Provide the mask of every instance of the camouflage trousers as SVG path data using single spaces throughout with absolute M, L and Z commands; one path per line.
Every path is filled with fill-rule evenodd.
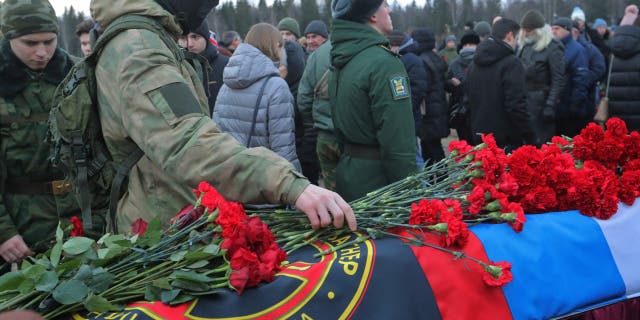
M 322 131 L 319 131 L 317 139 L 316 149 L 321 169 L 321 176 L 323 180 L 325 188 L 336 191 L 336 168 L 342 152 L 340 150 L 339 144 L 335 137 L 330 133 Z

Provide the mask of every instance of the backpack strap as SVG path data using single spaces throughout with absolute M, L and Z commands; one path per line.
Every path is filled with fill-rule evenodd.
M 118 18 L 109 25 L 96 41 L 92 53 L 84 59 L 90 66 L 95 67 L 104 48 L 109 41 L 122 32 L 131 29 L 143 29 L 151 31 L 158 35 L 168 48 L 172 51 L 178 62 L 183 60 L 184 56 L 175 41 L 169 37 L 163 27 L 156 21 L 147 17 L 136 15 L 126 15 Z M 89 187 L 88 178 L 102 169 L 108 160 L 105 155 L 91 162 L 87 161 L 89 152 L 85 148 L 81 133 L 74 140 L 74 158 L 78 171 L 79 202 L 82 212 L 84 228 L 92 229 L 91 204 L 91 197 L 89 193 Z M 117 234 L 117 223 L 116 219 L 117 205 L 123 185 L 131 169 L 142 157 L 144 153 L 137 145 L 135 150 L 120 163 L 115 165 L 116 174 L 112 182 L 110 194 L 109 211 L 112 231 Z M 83 72 L 78 72 L 63 90 L 70 94 L 79 82 L 88 76 Z M 91 87 L 92 100 L 97 98 L 96 87 Z M 97 105 L 95 99 L 92 104 Z
M 112 231 L 116 234 L 118 233 L 116 216 L 117 214 L 117 205 L 121 194 L 121 190 L 125 180 L 128 176 L 132 168 L 142 157 L 144 153 L 139 147 L 130 154 L 120 163 L 115 166 L 116 170 L 116 174 L 112 182 L 112 185 L 110 193 L 110 197 L 109 214 Z
M 252 138 L 255 128 L 257 117 L 258 112 L 264 90 L 268 82 L 273 76 L 269 76 L 263 83 L 258 94 L 258 96 L 254 109 L 253 118 L 251 127 L 248 138 L 246 143 L 246 147 L 249 148 L 251 143 Z

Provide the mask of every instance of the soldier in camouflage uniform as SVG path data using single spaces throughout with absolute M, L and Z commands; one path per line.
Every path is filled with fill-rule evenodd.
M 340 228 L 346 219 L 350 228 L 355 229 L 356 224 L 352 209 L 337 194 L 310 184 L 287 160 L 264 148 L 246 149 L 231 136 L 221 132 L 208 115 L 208 105 L 201 83 L 193 69 L 185 60 L 179 61 L 157 33 L 144 29 L 132 29 L 116 35 L 105 47 L 98 62 L 96 73 L 100 119 L 106 143 L 115 162 L 120 162 L 139 147 L 145 154 L 131 170 L 127 190 L 118 205 L 118 225 L 120 230 L 129 230 L 131 222 L 138 218 L 148 220 L 154 216 L 160 216 L 164 224 L 186 204 L 195 202 L 192 190 L 201 181 L 211 182 L 225 198 L 244 203 L 273 203 L 294 204 L 305 213 L 315 228 L 332 224 Z M 90 8 L 93 19 L 105 28 L 120 17 L 131 14 L 154 18 L 175 40 L 186 30 L 197 28 L 218 1 L 174 0 L 92 0 Z
M 2 5 L 0 23 L 5 38 L 0 40 L 0 255 L 6 262 L 17 262 L 34 252 L 43 251 L 54 234 L 60 217 L 80 216 L 70 184 L 63 181 L 63 174 L 50 166 L 49 156 L 50 146 L 45 140 L 50 105 L 56 88 L 73 64 L 71 57 L 57 46 L 58 25 L 54 10 L 47 0 L 7 0 Z

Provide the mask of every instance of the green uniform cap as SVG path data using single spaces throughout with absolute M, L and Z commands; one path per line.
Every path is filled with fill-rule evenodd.
M 2 4 L 0 16 L 1 30 L 4 36 L 8 39 L 12 39 L 29 34 L 43 32 L 49 32 L 58 33 L 58 22 L 54 9 L 48 0 L 7 0 Z

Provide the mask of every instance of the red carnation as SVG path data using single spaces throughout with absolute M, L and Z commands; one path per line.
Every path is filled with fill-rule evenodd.
M 131 235 L 142 235 L 146 232 L 147 226 L 148 225 L 146 221 L 140 218 L 137 218 L 131 225 Z
M 71 224 L 72 224 L 73 228 L 70 232 L 70 236 L 75 237 L 80 237 L 84 236 L 84 232 L 82 220 L 76 216 L 72 216 L 70 220 Z
M 606 128 L 607 129 L 605 133 L 607 136 L 611 136 L 617 138 L 621 138 L 627 135 L 628 133 L 628 129 L 625 122 L 619 118 L 615 117 L 611 117 L 613 118 L 608 119 L 605 124 Z
M 501 287 L 513 280 L 513 276 L 511 270 L 512 265 L 508 262 L 497 262 L 492 264 L 484 266 L 485 272 L 482 278 L 487 285 L 497 287 Z

